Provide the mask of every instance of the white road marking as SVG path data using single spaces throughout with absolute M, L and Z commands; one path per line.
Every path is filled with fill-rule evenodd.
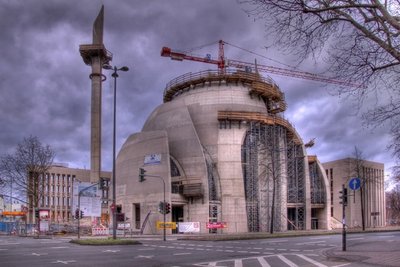
M 263 257 L 257 257 L 258 262 L 260 263 L 262 267 L 271 267 Z
M 154 257 L 154 255 L 139 255 L 134 258 L 145 258 L 150 259 Z
M 63 264 L 67 264 L 77 262 L 74 260 L 68 260 L 64 261 L 58 260 L 54 262 L 51 263 L 58 264 L 59 263 Z
M 115 253 L 121 251 L 119 250 L 105 250 L 101 252 L 110 253 Z
M 49 247 L 52 249 L 64 249 L 69 247 Z
M 326 241 L 312 241 L 310 242 L 296 243 L 296 245 L 300 245 L 313 244 L 322 243 L 326 243 Z
M 310 258 L 300 254 L 295 254 L 299 257 L 315 265 L 315 266 L 322 267 L 329 267 L 325 265 L 314 260 Z
M 298 265 L 297 265 L 282 255 L 281 256 L 280 254 L 276 256 L 284 262 L 291 267 L 298 267 Z
M 33 254 L 29 254 L 27 255 L 39 256 L 44 255 L 48 255 L 48 253 L 41 253 L 43 254 L 35 253 L 31 253 Z
M 263 241 L 260 243 L 277 243 L 289 241 L 286 239 L 281 239 L 283 240 L 269 241 Z
M 243 267 L 242 260 L 240 259 L 235 259 L 234 262 L 234 267 Z
M 176 253 L 172 255 L 178 256 L 183 255 L 189 255 L 193 253 Z

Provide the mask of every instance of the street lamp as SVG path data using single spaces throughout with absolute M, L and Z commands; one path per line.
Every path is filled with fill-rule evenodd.
M 113 225 L 113 239 L 116 239 L 116 231 L 117 227 L 116 214 L 116 173 L 115 163 L 116 159 L 115 158 L 116 136 L 116 96 L 117 80 L 118 76 L 119 78 L 118 71 L 122 71 L 126 72 L 130 69 L 126 66 L 119 68 L 115 66 L 113 67 L 109 65 L 104 65 L 103 68 L 106 69 L 113 70 L 113 72 L 111 76 L 114 78 L 114 97 L 113 118 L 113 153 L 112 160 L 113 158 L 112 169 L 112 185 L 113 189 L 112 196 L 112 205 L 114 208 L 112 209 Z

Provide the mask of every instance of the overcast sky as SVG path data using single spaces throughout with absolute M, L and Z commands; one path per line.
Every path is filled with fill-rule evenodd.
M 283 67 L 296 65 L 289 55 L 285 55 L 272 48 L 264 48 L 268 41 L 262 21 L 255 20 L 244 12 L 245 7 L 232 0 L 155 0 L 151 1 L 129 0 L 58 0 L 0 0 L 1 50 L 0 70 L 1 110 L 0 153 L 12 153 L 16 145 L 29 135 L 38 136 L 42 143 L 51 145 L 56 153 L 56 162 L 68 163 L 70 167 L 90 169 L 90 102 L 91 84 L 89 79 L 90 67 L 84 64 L 79 52 L 79 45 L 92 43 L 92 25 L 103 3 L 105 7 L 104 40 L 106 48 L 113 53 L 112 65 L 130 67 L 129 73 L 121 73 L 118 79 L 117 116 L 117 152 L 129 135 L 140 131 L 145 121 L 153 109 L 162 103 L 163 89 L 170 80 L 189 71 L 215 69 L 216 66 L 189 61 L 177 62 L 160 56 L 160 50 L 164 46 L 186 51 L 206 44 L 215 43 L 193 53 L 203 56 L 209 53 L 216 58 L 218 51 L 217 41 L 221 39 L 231 44 L 264 56 L 256 58 L 259 64 Z M 364 158 L 385 163 L 387 170 L 394 164 L 391 154 L 386 148 L 390 140 L 389 130 L 384 127 L 373 129 L 363 126 L 355 104 L 344 96 L 339 97 L 331 93 L 334 88 L 315 82 L 288 77 L 270 75 L 285 93 L 288 106 L 285 116 L 295 127 L 305 142 L 315 137 L 315 146 L 308 150 L 308 154 L 316 154 L 322 162 L 352 156 L 356 145 L 363 153 Z M 108 73 L 104 73 L 109 77 L 103 84 L 103 134 L 102 165 L 104 170 L 110 170 L 112 162 L 112 120 L 113 82 Z M 224 53 L 227 58 L 253 62 L 256 56 L 226 44 Z M 308 62 L 299 66 L 300 70 L 318 72 L 322 65 Z

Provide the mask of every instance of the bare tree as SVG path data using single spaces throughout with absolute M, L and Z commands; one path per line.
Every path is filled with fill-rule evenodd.
M 364 169 L 365 168 L 364 164 L 364 160 L 362 155 L 362 151 L 357 148 L 357 146 L 355 146 L 353 155 L 355 159 L 354 170 L 356 177 L 358 177 L 362 182 L 361 181 L 360 192 L 361 210 L 362 226 L 362 230 L 365 231 L 365 219 L 364 196 L 365 192 L 364 187 L 367 181 L 365 180 Z
M 37 206 L 38 208 L 44 192 L 45 175 L 51 167 L 52 165 L 55 154 L 49 145 L 42 145 L 42 144 L 37 137 L 30 136 L 22 141 L 22 143 L 18 144 L 14 153 L 2 156 L 0 162 L 0 170 L 2 174 L 2 180 L 11 186 L 14 191 L 13 194 L 23 197 L 26 196 L 30 207 L 33 211 Z
M 310 56 L 316 59 L 324 58 L 328 67 L 327 71 L 337 78 L 361 85 L 357 88 L 342 87 L 337 89 L 339 93 L 346 93 L 362 101 L 369 93 L 374 92 L 377 99 L 377 105 L 364 115 L 365 122 L 377 125 L 388 121 L 392 122 L 393 143 L 391 147 L 400 161 L 400 89 L 398 85 L 400 81 L 400 0 L 368 0 L 362 1 L 342 0 L 237 0 L 241 3 L 246 5 L 247 12 L 251 15 L 266 22 L 266 29 L 271 45 L 297 56 L 298 62 L 301 62 Z M 383 94 L 388 96 L 383 98 Z
M 398 224 L 400 224 L 400 185 L 397 185 L 390 191 L 386 193 L 386 202 L 387 216 L 387 220 L 389 225 Z

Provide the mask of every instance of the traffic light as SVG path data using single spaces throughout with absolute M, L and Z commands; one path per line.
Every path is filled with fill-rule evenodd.
M 139 168 L 139 182 L 142 182 L 146 180 L 145 177 L 145 172 L 147 171 L 142 168 Z
M 165 210 L 164 202 L 160 201 L 159 204 L 158 211 L 162 214 L 164 214 Z
M 81 209 L 80 211 L 80 215 L 79 213 L 81 219 L 82 217 L 83 219 L 84 213 Z
M 76 208 L 75 213 L 75 218 L 79 218 L 80 213 L 78 208 L 77 210 Z
M 100 177 L 99 182 L 99 187 L 102 191 L 103 190 L 107 188 L 107 183 L 108 179 L 106 178 L 104 178 Z
M 122 205 L 117 205 L 116 208 L 116 212 L 117 214 L 122 213 Z
M 35 217 L 38 218 L 39 218 L 39 210 L 37 207 L 35 210 Z
M 339 198 L 341 199 L 340 204 L 345 205 L 343 206 L 347 206 L 348 200 L 348 189 L 346 188 L 342 188 L 341 192 L 340 190 L 339 193 Z
M 165 212 L 166 214 L 170 213 L 171 209 L 171 207 L 170 203 L 166 202 L 165 205 Z

